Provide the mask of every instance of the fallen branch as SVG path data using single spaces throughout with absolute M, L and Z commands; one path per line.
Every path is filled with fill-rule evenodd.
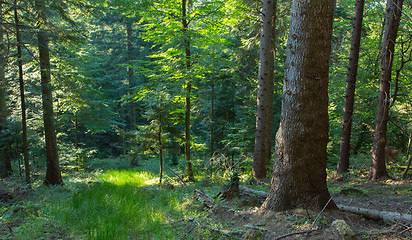
M 179 178 L 182 183 L 186 186 L 186 184 L 182 178 L 171 169 L 171 168 L 167 166 L 168 169 L 175 175 Z
M 289 233 L 275 238 L 275 240 L 283 239 L 284 238 L 295 235 L 304 234 L 308 234 L 312 232 L 318 231 L 322 231 L 318 229 L 309 229 L 311 230 L 306 230 L 302 231 Z
M 253 189 L 248 188 L 243 186 L 239 186 L 241 196 L 242 195 L 246 195 L 256 197 L 260 199 L 265 200 L 268 196 L 268 192 L 255 190 Z
M 194 192 L 194 196 L 197 201 L 201 202 L 208 208 L 212 208 L 217 205 L 216 204 L 213 198 L 212 198 L 202 190 L 200 189 L 195 189 Z
M 337 205 L 339 209 L 340 210 L 359 214 L 371 219 L 380 220 L 382 220 L 386 222 L 395 222 L 399 221 L 404 222 L 412 222 L 412 215 L 408 214 L 394 213 L 396 212 L 381 211 L 370 209 L 361 208 L 357 207 L 353 207 L 341 205 Z

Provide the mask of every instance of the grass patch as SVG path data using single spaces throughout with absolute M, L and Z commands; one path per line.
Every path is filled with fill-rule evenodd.
M 55 218 L 60 220 L 63 226 L 68 226 L 73 230 L 72 235 L 74 236 L 83 233 L 85 239 L 170 239 L 177 234 L 173 229 L 165 225 L 169 220 L 177 217 L 181 217 L 179 210 L 181 203 L 175 192 L 161 190 L 158 186 L 153 185 L 156 178 L 148 172 L 138 172 L 130 170 L 111 170 L 100 175 L 97 182 L 90 184 L 90 186 L 81 188 L 73 194 L 72 198 L 52 204 L 47 208 L 46 212 Z

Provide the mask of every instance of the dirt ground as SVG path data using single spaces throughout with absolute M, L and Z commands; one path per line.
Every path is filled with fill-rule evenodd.
M 229 239 L 402 239 L 412 239 L 412 222 L 385 222 L 381 220 L 372 220 L 358 214 L 340 211 L 334 211 L 316 212 L 299 209 L 282 212 L 263 212 L 259 210 L 259 202 L 253 206 L 244 206 L 240 200 L 230 200 L 222 203 L 219 207 L 205 210 L 211 220 L 221 223 L 224 227 L 213 229 Z M 402 181 L 391 180 L 386 182 L 372 183 L 353 182 L 346 184 L 338 181 L 331 185 L 342 186 L 332 196 L 335 203 L 341 205 L 407 214 L 412 214 L 412 180 Z M 335 224 L 343 222 L 338 220 L 344 220 L 350 230 Z
M 412 239 L 412 222 L 385 222 L 381 220 L 373 220 L 357 214 L 339 211 L 333 211 L 317 212 L 299 209 L 281 212 L 264 212 L 259 210 L 261 202 L 235 199 L 220 202 L 216 207 L 210 208 L 195 202 L 188 207 L 203 212 L 206 218 L 201 220 L 193 218 L 179 221 L 179 226 L 183 229 L 178 239 L 304 239 L 394 239 L 407 240 Z M 337 180 L 330 182 L 329 187 L 333 200 L 337 204 L 405 214 L 412 214 L 412 178 L 406 181 L 392 180 L 375 183 L 360 180 L 356 181 L 350 180 L 342 182 Z M 29 190 L 14 185 L 12 194 L 15 200 L 23 200 L 28 196 Z M 0 198 L 6 200 L 10 197 L 5 189 L 0 187 Z M 214 233 L 205 238 L 205 230 Z M 5 225 L 4 228 L 0 227 L 0 231 L 9 231 Z M 60 239 L 66 238 L 58 230 Z M 171 226 L 178 223 L 169 222 Z

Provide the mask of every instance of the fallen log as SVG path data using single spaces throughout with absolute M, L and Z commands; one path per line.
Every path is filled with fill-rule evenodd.
M 353 207 L 341 205 L 337 205 L 339 209 L 339 210 L 359 214 L 368 218 L 376 220 L 383 220 L 383 221 L 391 223 L 399 221 L 403 222 L 412 223 L 412 215 L 408 214 L 403 214 L 394 212 L 384 211 L 380 211 L 376 210 L 357 207 Z
M 216 204 L 213 198 L 212 198 L 202 190 L 200 189 L 195 189 L 194 192 L 194 196 L 195 200 L 196 200 L 204 204 L 205 207 L 210 208 L 212 208 L 217 205 Z
M 256 190 L 248 188 L 243 186 L 239 186 L 240 191 L 240 195 L 246 195 L 252 197 L 256 197 L 260 199 L 261 200 L 265 200 L 268 196 L 268 192 Z

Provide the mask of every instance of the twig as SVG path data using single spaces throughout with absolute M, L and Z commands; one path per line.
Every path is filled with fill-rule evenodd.
M 310 230 L 312 230 L 317 221 L 321 214 L 326 208 L 332 199 L 333 198 L 330 198 L 323 208 L 318 214 L 310 228 Z
M 309 230 L 300 231 L 298 232 L 294 232 L 283 235 L 276 238 L 274 239 L 277 240 L 282 239 L 293 235 L 304 234 L 308 234 L 315 231 L 322 231 L 318 229 L 313 229 L 317 221 L 322 213 L 326 208 L 331 201 L 332 199 L 331 197 L 326 204 L 324 206 L 320 212 L 319 212 L 311 226 Z
M 283 235 L 276 238 L 274 239 L 277 240 L 281 239 L 291 236 L 301 234 L 306 234 L 316 231 L 320 231 L 322 230 L 314 229 L 310 229 L 310 230 L 301 231 L 297 232 L 294 232 Z
M 168 166 L 166 167 L 175 175 L 179 178 L 182 183 L 186 186 L 186 184 L 182 178 L 177 174 Z

